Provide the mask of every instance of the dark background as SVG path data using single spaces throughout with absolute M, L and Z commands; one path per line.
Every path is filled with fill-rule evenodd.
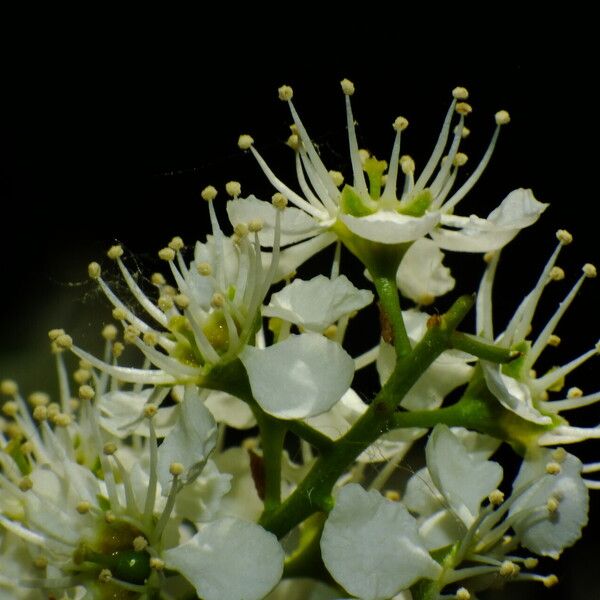
M 574 281 L 582 264 L 599 259 L 596 219 L 598 156 L 597 98 L 590 86 L 598 80 L 597 65 L 581 34 L 574 44 L 552 34 L 541 40 L 531 38 L 531 28 L 514 26 L 497 34 L 481 34 L 478 39 L 452 38 L 435 46 L 429 31 L 409 42 L 401 33 L 360 38 L 346 30 L 332 37 L 331 22 L 324 30 L 289 26 L 285 33 L 232 30 L 225 20 L 188 25 L 148 29 L 110 24 L 96 33 L 89 30 L 28 30 L 4 52 L 2 106 L 0 117 L 0 176 L 2 311 L 0 377 L 17 377 L 25 391 L 52 388 L 53 368 L 45 332 L 52 327 L 67 328 L 84 348 L 99 349 L 99 329 L 110 312 L 85 275 L 88 262 L 103 259 L 105 250 L 118 239 L 145 270 L 154 268 L 156 251 L 178 234 L 189 244 L 206 235 L 208 219 L 199 191 L 207 184 L 215 185 L 224 199 L 224 184 L 231 179 L 241 180 L 243 192 L 267 198 L 273 192 L 251 157 L 237 150 L 237 135 L 250 132 L 269 163 L 287 181 L 294 182 L 292 152 L 285 146 L 290 118 L 285 105 L 277 100 L 276 88 L 284 82 L 294 86 L 296 107 L 331 167 L 348 173 L 343 100 L 338 81 L 346 76 L 356 83 L 354 106 L 361 144 L 383 159 L 388 157 L 393 139 L 391 123 L 400 113 L 410 120 L 403 147 L 422 168 L 435 142 L 454 85 L 467 86 L 474 111 L 468 124 L 472 132 L 464 147 L 470 158 L 466 172 L 476 165 L 492 133 L 494 111 L 508 108 L 513 122 L 502 131 L 495 155 L 483 178 L 458 212 L 486 216 L 512 188 L 532 187 L 538 199 L 552 204 L 537 225 L 524 233 L 504 254 L 497 291 L 499 326 L 534 282 L 554 245 L 554 230 L 567 227 L 576 239 L 559 263 L 567 270 L 567 281 Z M 521 584 L 508 588 L 512 598 L 599 598 L 595 565 L 600 555 L 600 501 L 593 495 L 590 525 L 583 542 L 540 570 L 559 574 L 563 584 L 553 590 Z M 558 332 L 565 339 L 557 359 L 565 362 L 590 347 L 598 339 L 597 281 L 586 285 Z M 481 272 L 481 258 L 449 257 L 463 291 L 474 291 Z M 590 362 L 567 382 L 590 392 L 598 389 L 596 363 Z M 549 315 L 569 285 L 565 282 L 550 290 L 541 313 Z M 582 445 L 574 452 L 590 461 L 600 456 L 600 443 Z M 600 411 L 592 409 L 577 422 L 589 425 L 598 423 Z M 435 308 L 444 310 L 443 298 Z

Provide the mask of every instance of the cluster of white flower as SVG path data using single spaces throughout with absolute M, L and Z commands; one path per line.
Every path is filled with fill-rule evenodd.
M 468 157 L 459 150 L 470 108 L 467 89 L 457 87 L 430 159 L 417 177 L 414 159 L 399 152 L 408 120 L 397 117 L 390 165 L 359 149 L 350 99 L 355 85 L 344 79 L 352 185 L 340 173 L 327 170 L 292 103 L 292 88 L 281 86 L 278 98 L 288 103 L 294 123 L 288 143 L 295 155 L 299 194 L 275 175 L 247 135 L 240 136 L 239 147 L 250 151 L 276 190 L 271 202 L 241 196 L 241 185 L 233 180 L 226 185 L 231 235 L 225 235 L 217 219 L 215 187 L 203 189 L 213 231 L 186 261 L 184 241 L 177 236 L 158 254 L 170 273 L 151 275 L 152 293 L 128 270 L 120 245 L 108 250 L 131 294 L 118 296 L 94 261 L 88 272 L 112 305 L 115 322 L 102 329 L 106 347 L 101 359 L 84 350 L 61 328 L 48 333 L 57 362 L 60 397 L 55 403 L 42 391 L 23 398 L 15 381 L 3 380 L 0 425 L 0 598 L 275 600 L 285 598 L 395 600 L 475 599 L 481 590 L 510 581 L 530 580 L 553 586 L 558 577 L 536 573 L 537 555 L 555 558 L 580 538 L 588 514 L 588 491 L 600 484 L 583 476 L 600 470 L 600 463 L 584 465 L 560 445 L 600 437 L 600 428 L 572 427 L 560 413 L 600 401 L 600 392 L 586 395 L 574 386 L 561 399 L 551 399 L 574 369 L 599 352 L 598 346 L 540 376 L 532 369 L 544 349 L 561 342 L 554 330 L 586 279 L 597 276 L 593 264 L 584 265 L 583 274 L 534 341 L 529 341 L 532 319 L 545 286 L 566 276 L 555 264 L 561 248 L 573 241 L 568 231 L 559 231 L 556 251 L 502 333 L 494 334 L 492 288 L 502 248 L 547 209 L 529 190 L 515 189 L 485 218 L 455 216 L 454 210 L 482 175 L 509 113 L 499 110 L 490 145 L 468 178 L 456 183 Z M 455 287 L 442 250 L 485 253 L 486 265 L 476 299 L 476 334 L 459 330 L 474 299 L 460 296 L 445 314 L 428 314 L 423 308 Z M 353 359 L 343 346 L 354 314 L 373 304 L 378 296 L 380 344 Z M 395 477 L 399 466 L 416 441 L 426 436 L 426 466 L 400 485 Z M 304 262 L 331 244 L 337 245 L 328 273 L 304 281 L 296 273 Z M 523 462 L 510 491 L 500 464 L 490 459 L 502 443 L 509 443 Z M 358 370 L 376 368 L 381 391 L 367 404 L 352 386 Z M 340 273 L 342 251 L 353 253 L 367 269 L 360 288 Z M 140 350 L 139 367 L 121 364 L 126 343 Z M 72 374 L 67 366 L 69 353 L 80 359 Z M 229 430 L 237 430 L 238 446 L 225 439 Z

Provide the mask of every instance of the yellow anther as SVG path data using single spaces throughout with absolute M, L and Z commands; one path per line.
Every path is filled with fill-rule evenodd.
M 597 275 L 597 271 L 596 267 L 592 264 L 591 263 L 587 263 L 582 268 L 583 272 L 587 278 L 595 278 Z
M 14 418 L 18 413 L 18 404 L 14 401 L 6 401 L 2 406 L 2 412 L 8 417 Z
M 122 246 L 120 245 L 114 245 L 107 251 L 107 255 L 111 260 L 116 260 L 122 256 L 124 252 Z
M 226 193 L 233 198 L 237 198 L 241 193 L 241 186 L 240 182 L 236 181 L 230 181 L 225 184 Z
M 546 505 L 547 510 L 552 514 L 556 512 L 558 509 L 560 504 L 558 500 L 554 497 L 550 497 L 547 502 Z
M 25 454 L 31 454 L 34 450 L 34 445 L 30 440 L 23 442 L 20 447 L 20 450 Z
M 156 272 L 151 275 L 151 283 L 156 286 L 160 286 L 165 285 L 166 281 L 164 277 L 161 273 L 157 272 Z
M 56 415 L 60 413 L 60 408 L 61 408 L 59 404 L 55 402 L 51 402 L 47 407 L 48 413 L 48 418 L 53 419 Z
M 330 339 L 335 340 L 338 330 L 337 325 L 333 324 L 329 326 L 322 332 L 324 336 Z
M 583 390 L 582 390 L 578 387 L 575 386 L 570 388 L 569 389 L 567 393 L 567 398 L 570 399 L 579 398 L 583 396 Z
M 543 584 L 546 588 L 550 588 L 558 584 L 559 580 L 557 576 L 554 574 L 550 574 L 552 575 L 547 576 L 542 580 Z
M 117 328 L 112 324 L 107 324 L 102 330 L 102 336 L 105 340 L 109 341 L 113 341 L 116 339 L 118 332 Z
M 32 407 L 42 406 L 46 406 L 50 402 L 50 398 L 47 393 L 38 391 L 39 392 L 34 392 L 29 395 L 28 400 Z
M 211 265 L 207 262 L 202 262 L 197 265 L 197 270 L 200 275 L 204 276 L 208 276 L 212 274 L 212 269 Z
M 134 344 L 136 340 L 140 335 L 140 330 L 132 325 L 127 325 L 124 332 L 123 337 L 126 343 Z
M 165 566 L 165 562 L 161 559 L 155 557 L 151 557 L 149 563 L 150 568 L 157 571 L 161 571 L 164 570 Z
M 170 464 L 169 469 L 170 474 L 176 477 L 181 475 L 185 472 L 185 468 L 183 464 L 178 462 L 174 462 Z
M 112 578 L 112 574 L 110 570 L 108 569 L 102 569 L 99 574 L 98 577 L 98 581 L 101 583 L 107 583 L 111 582 Z
M 565 449 L 561 447 L 557 448 L 552 451 L 552 458 L 558 463 L 562 463 L 567 457 L 567 453 Z
M 557 462 L 550 462 L 546 464 L 546 469 L 545 467 L 546 473 L 547 473 L 551 475 L 556 475 L 560 473 L 561 471 L 561 467 L 559 463 Z
M 89 513 L 91 506 L 90 502 L 86 501 L 81 501 L 76 505 L 76 509 L 78 513 L 82 515 L 85 514 Z
M 158 342 L 158 337 L 155 332 L 149 331 L 148 331 L 143 334 L 143 340 L 145 344 L 152 347 L 156 346 Z
M 127 317 L 127 313 L 125 309 L 118 307 L 113 309 L 112 314 L 112 315 L 115 320 L 122 321 L 126 319 Z
M 154 404 L 147 404 L 144 408 L 144 416 L 147 418 L 151 418 L 155 416 L 157 414 L 158 410 L 157 406 Z
M 565 277 L 565 273 L 563 269 L 557 266 L 555 266 L 550 270 L 549 275 L 550 279 L 554 281 L 559 281 L 564 279 Z
M 397 132 L 403 131 L 404 130 L 408 127 L 409 123 L 407 119 L 404 117 L 400 116 L 398 117 L 397 117 L 393 123 L 393 129 Z
M 46 420 L 48 417 L 48 410 L 46 406 L 42 405 L 39 405 L 35 407 L 33 411 L 33 415 L 34 419 L 40 422 Z
M 67 427 L 71 425 L 72 419 L 70 415 L 65 413 L 59 412 L 59 413 L 51 417 L 52 422 L 59 427 Z
M 264 224 L 261 218 L 256 218 L 251 220 L 248 223 L 248 228 L 249 232 L 256 233 L 262 230 Z
M 370 152 L 366 149 L 363 148 L 358 151 L 361 163 L 362 163 L 364 170 L 364 165 L 365 163 L 371 156 Z
M 216 188 L 211 185 L 207 185 L 201 192 L 201 198 L 205 200 L 206 201 L 213 201 L 216 197 L 218 193 Z
M 86 383 L 91 377 L 91 372 L 87 369 L 77 369 L 73 374 L 73 378 L 75 382 L 81 385 Z
M 415 163 L 413 159 L 408 155 L 403 155 L 400 159 L 400 164 L 402 172 L 406 175 L 415 173 Z
M 0 392 L 5 395 L 11 396 L 15 396 L 18 392 L 18 385 L 14 380 L 6 379 L 0 382 Z
M 78 364 L 81 369 L 84 369 L 91 370 L 93 366 L 88 360 L 84 359 L 80 359 Z
M 213 294 L 211 301 L 211 306 L 214 308 L 222 308 L 225 304 L 225 298 L 222 294 L 217 292 Z
M 172 248 L 168 247 L 166 247 L 159 250 L 158 255 L 161 260 L 169 261 L 173 261 L 175 257 L 175 252 Z
M 33 488 L 33 484 L 32 480 L 28 477 L 23 477 L 18 483 L 18 487 L 22 492 L 26 492 Z
M 69 406 L 72 412 L 76 412 L 79 408 L 80 406 L 80 402 L 78 399 L 72 398 L 70 399 L 69 400 Z
M 41 569 L 45 569 L 48 565 L 48 559 L 42 556 L 38 556 L 33 559 L 33 563 L 36 568 Z
M 471 113 L 472 109 L 471 105 L 465 102 L 458 102 L 455 109 L 458 114 L 465 116 Z
M 55 341 L 59 336 L 64 334 L 65 333 L 64 329 L 54 328 L 56 329 L 52 329 L 48 332 L 48 336 L 51 341 Z
M 253 451 L 257 449 L 258 445 L 257 439 L 249 437 L 251 438 L 245 438 L 240 444 L 243 449 L 247 451 Z
M 343 93 L 348 96 L 352 96 L 353 95 L 355 91 L 355 87 L 353 83 L 349 80 L 345 78 L 340 83 Z
M 14 422 L 10 422 L 5 425 L 5 432 L 11 440 L 17 440 L 19 441 L 23 439 L 24 435 L 22 429 Z
M 344 182 L 344 177 L 341 172 L 333 170 L 330 170 L 329 173 L 333 181 L 333 182 L 336 187 L 340 187 Z
M 523 563 L 526 568 L 528 569 L 532 569 L 536 568 L 539 562 L 539 560 L 535 558 L 531 557 L 529 557 L 525 559 Z
M 455 155 L 453 162 L 453 165 L 457 167 L 461 167 L 465 165 L 468 161 L 468 157 L 465 153 L 459 152 Z
M 509 123 L 511 119 L 509 113 L 505 110 L 499 110 L 495 115 L 495 120 L 496 124 L 501 126 Z
M 173 308 L 174 304 L 173 298 L 169 296 L 161 295 L 163 296 L 160 296 L 157 303 L 160 309 L 165 312 L 170 310 Z
M 119 342 L 115 342 L 112 347 L 112 351 L 113 357 L 117 358 L 121 356 L 123 352 L 125 347 L 124 347 L 123 343 Z
M 283 209 L 287 206 L 288 202 L 287 198 L 282 194 L 278 192 L 272 196 L 272 197 L 271 201 L 274 207 L 281 210 Z
M 73 342 L 72 337 L 67 334 L 62 334 L 56 338 L 55 342 L 59 348 L 65 349 L 69 349 L 73 346 Z
M 97 279 L 100 277 L 101 273 L 101 269 L 100 265 L 96 262 L 91 262 L 88 266 L 88 276 L 93 279 Z
M 103 446 L 103 453 L 108 456 L 113 455 L 117 450 L 117 446 L 115 442 L 106 442 Z
M 190 299 L 187 295 L 183 294 L 177 294 L 174 298 L 175 303 L 176 303 L 179 308 L 184 309 L 188 307 L 190 303 Z
M 91 386 L 87 385 L 81 385 L 79 388 L 78 393 L 80 398 L 84 400 L 90 400 L 95 396 L 95 392 L 93 388 Z
M 177 252 L 183 249 L 184 247 L 184 243 L 183 239 L 179 236 L 174 236 L 168 244 L 168 247 Z
M 567 230 L 561 229 L 556 232 L 556 236 L 559 241 L 562 245 L 567 245 L 573 242 L 573 237 L 570 232 L 567 231 Z
M 280 100 L 285 101 L 289 101 L 292 99 L 293 95 L 293 90 L 291 86 L 287 85 L 282 85 L 282 86 L 278 88 L 278 96 Z
M 551 334 L 548 339 L 548 340 L 547 344 L 550 346 L 555 347 L 559 346 L 561 342 L 561 338 L 555 334 Z
M 243 223 L 237 223 L 239 224 L 235 225 L 234 230 L 235 234 L 240 238 L 241 238 L 245 237 L 248 233 L 248 228 L 247 224 Z
M 509 577 L 516 576 L 519 571 L 518 565 L 511 561 L 507 560 L 500 565 L 499 574 L 504 577 Z
M 386 490 L 384 495 L 386 499 L 395 502 L 399 502 L 401 498 L 401 497 L 398 491 L 394 490 Z
M 456 87 L 452 90 L 452 95 L 455 99 L 460 100 L 464 100 L 468 99 L 469 94 L 467 89 L 463 87 L 460 86 Z
M 295 133 L 289 136 L 286 142 L 286 146 L 287 145 L 295 151 L 297 151 L 300 147 L 300 138 L 297 133 L 296 135 Z
M 144 551 L 147 547 L 148 545 L 148 541 L 145 537 L 141 536 L 138 536 L 134 538 L 133 543 L 133 547 L 136 552 L 140 552 Z
M 466 588 L 462 587 L 457 590 L 456 595 L 456 600 L 470 600 L 471 598 L 471 594 Z
M 238 143 L 238 147 L 242 150 L 247 150 L 254 144 L 254 140 L 253 139 L 250 135 L 246 134 L 243 134 L 239 136 Z
M 488 497 L 489 502 L 494 506 L 498 506 L 504 502 L 504 493 L 500 490 L 496 489 L 491 492 Z

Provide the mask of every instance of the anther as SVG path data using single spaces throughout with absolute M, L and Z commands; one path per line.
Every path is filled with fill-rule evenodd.
M 150 568 L 157 571 L 161 571 L 164 570 L 165 566 L 165 562 L 161 559 L 155 557 L 151 557 L 149 563 Z
M 99 574 L 98 577 L 98 581 L 102 583 L 109 583 L 112 579 L 112 574 L 110 570 L 108 569 L 102 569 Z
M 91 506 L 90 502 L 86 501 L 81 501 L 76 505 L 76 509 L 78 513 L 82 515 L 85 514 L 89 513 Z
M 45 569 L 48 565 L 48 561 L 46 557 L 40 556 L 38 556 L 33 559 L 33 564 L 36 568 L 41 569 Z
M 17 423 L 13 422 L 9 422 L 5 427 L 4 431 L 8 436 L 11 440 L 15 440 L 20 441 L 23 439 L 24 435 L 22 430 Z
M 217 190 L 214 186 L 210 185 L 207 185 L 201 192 L 201 197 L 206 201 L 212 201 L 216 198 L 217 194 Z
M 241 193 L 241 186 L 240 182 L 236 181 L 230 181 L 225 184 L 226 193 L 233 198 L 237 198 Z
M 509 123 L 511 119 L 509 113 L 505 110 L 499 110 L 495 115 L 495 121 L 497 125 L 505 125 Z
M 278 88 L 278 95 L 279 99 L 286 102 L 291 100 L 293 96 L 293 90 L 291 86 L 287 85 L 282 85 L 282 86 Z
M 116 516 L 113 512 L 109 510 L 104 513 L 104 519 L 106 523 L 110 524 L 115 522 L 116 520 Z
M 239 224 L 235 225 L 234 230 L 235 234 L 240 238 L 241 238 L 245 237 L 248 233 L 248 228 L 247 224 L 243 223 L 237 223 Z
M 397 117 L 393 123 L 393 129 L 397 132 L 403 131 L 404 130 L 408 127 L 409 123 L 407 119 L 404 117 L 400 116 L 398 117 Z
M 340 187 L 344 182 L 344 177 L 341 172 L 333 170 L 330 170 L 329 173 L 333 181 L 333 182 L 336 187 Z
M 96 262 L 91 262 L 88 266 L 88 276 L 93 279 L 97 279 L 100 277 L 101 273 L 101 269 L 100 265 Z
M 168 244 L 169 249 L 170 248 L 176 252 L 182 250 L 184 247 L 184 243 L 181 237 L 179 236 L 174 236 Z
M 578 387 L 574 386 L 574 387 L 569 388 L 567 392 L 567 397 L 568 399 L 572 399 L 579 398 L 583 396 L 583 390 L 582 390 Z
M 179 476 L 183 474 L 185 470 L 185 468 L 183 464 L 178 462 L 174 462 L 170 464 L 169 469 L 170 474 L 174 476 L 175 477 Z
M 555 334 L 551 334 L 548 339 L 547 344 L 550 346 L 555 347 L 559 346 L 561 342 L 561 338 Z
M 361 163 L 364 169 L 364 165 L 367 159 L 369 159 L 371 156 L 370 152 L 366 149 L 363 148 L 358 151 Z
M 471 113 L 472 109 L 471 105 L 465 102 L 460 102 L 456 105 L 455 109 L 458 114 L 465 116 Z
M 87 369 L 77 369 L 73 374 L 73 378 L 75 382 L 81 385 L 86 383 L 91 377 L 91 372 Z
M 48 418 L 53 419 L 56 415 L 60 413 L 60 406 L 57 402 L 53 402 L 48 405 L 47 410 L 48 408 Z
M 144 343 L 152 347 L 156 346 L 158 342 L 158 338 L 156 334 L 152 331 L 148 331 L 144 333 L 143 338 Z
M 40 422 L 45 421 L 48 417 L 48 410 L 46 406 L 42 405 L 39 405 L 35 407 L 33 411 L 33 415 L 34 419 Z
M 561 229 L 556 232 L 556 236 L 559 241 L 562 245 L 567 245 L 573 242 L 573 236 L 567 230 Z
M 155 404 L 149 404 L 144 407 L 144 411 L 143 412 L 145 417 L 147 418 L 151 418 L 155 416 L 157 414 L 158 410 Z
M 263 220 L 259 218 L 251 219 L 248 223 L 248 228 L 249 232 L 255 233 L 261 231 L 264 225 Z
M 546 507 L 550 514 L 551 514 L 555 513 L 558 509 L 560 504 L 558 500 L 555 497 L 551 497 L 547 500 Z
M 33 483 L 31 479 L 30 478 L 26 476 L 21 479 L 18 484 L 19 489 L 23 492 L 26 492 L 33 488 Z
M 461 167 L 465 165 L 468 161 L 468 157 L 465 153 L 459 152 L 455 155 L 453 162 L 453 165 L 457 167 Z
M 503 503 L 504 499 L 504 494 L 501 490 L 497 489 L 491 492 L 488 497 L 489 502 L 494 506 L 498 506 Z
M 511 577 L 517 575 L 519 571 L 518 565 L 511 561 L 506 560 L 502 563 L 499 570 L 499 574 L 504 577 Z
M 300 147 L 300 139 L 298 135 L 294 133 L 289 136 L 285 144 L 295 151 L 297 151 Z
M 238 143 L 238 147 L 242 150 L 247 150 L 254 144 L 254 140 L 253 139 L 250 135 L 246 134 L 243 134 L 239 136 Z
M 116 260 L 122 256 L 124 252 L 122 246 L 120 245 L 113 245 L 107 252 L 107 256 L 112 260 Z
M 159 250 L 158 255 L 161 260 L 169 261 L 169 262 L 174 260 L 175 256 L 175 252 L 172 248 L 166 247 Z
M 555 462 L 550 462 L 546 464 L 546 469 L 545 467 L 546 473 L 547 473 L 551 475 L 556 475 L 560 473 L 561 471 L 561 467 L 559 463 Z
M 211 265 L 207 262 L 202 262 L 197 265 L 197 270 L 200 275 L 204 276 L 208 276 L 212 274 L 212 269 Z
M 324 336 L 330 339 L 335 340 L 337 333 L 338 330 L 337 325 L 333 324 L 329 326 L 322 332 Z
M 220 293 L 217 292 L 213 294 L 211 301 L 211 306 L 214 308 L 222 308 L 225 304 L 225 297 Z
M 461 134 L 461 138 L 463 139 L 467 138 L 470 134 L 470 129 L 466 127 L 463 127 L 462 130 Z
M 188 307 L 190 303 L 190 300 L 188 296 L 184 294 L 177 294 L 174 298 L 175 303 L 176 303 L 179 308 L 184 309 Z
M 550 575 L 545 577 L 542 581 L 543 585 L 547 588 L 550 588 L 556 585 L 559 581 L 558 577 L 556 575 L 552 574 Z
M 406 175 L 415 173 L 415 163 L 413 159 L 408 155 L 403 155 L 400 159 L 400 164 L 402 172 Z
M 524 566 L 528 569 L 532 569 L 536 568 L 539 563 L 538 559 L 531 557 L 529 557 L 524 560 Z
M 563 463 L 567 456 L 567 453 L 565 449 L 561 447 L 557 448 L 552 451 L 552 458 L 558 463 Z
M 60 329 L 56 328 L 52 329 L 48 332 L 48 336 L 51 341 L 55 341 L 59 336 L 65 333 L 64 329 Z
M 115 442 L 106 442 L 103 446 L 103 453 L 108 456 L 110 456 L 114 454 L 117 450 L 117 446 Z
M 69 349 L 72 347 L 73 343 L 72 337 L 67 334 L 63 334 L 58 336 L 55 340 L 56 345 L 60 348 L 63 349 Z
M 391 501 L 394 502 L 399 502 L 401 498 L 401 497 L 398 491 L 394 490 L 386 490 L 384 495 L 386 499 Z
M 172 309 L 174 305 L 174 302 L 172 298 L 168 296 L 163 295 L 161 296 L 160 296 L 157 302 L 158 305 L 161 310 L 166 312 Z
M 565 273 L 563 269 L 557 266 L 553 266 L 549 273 L 549 275 L 550 279 L 554 281 L 559 281 L 564 279 L 565 275 Z
M 122 308 L 118 307 L 113 309 L 112 314 L 112 315 L 115 320 L 122 321 L 126 319 L 127 318 L 127 314 L 125 310 Z
M 131 344 L 135 343 L 135 341 L 140 335 L 140 331 L 135 326 L 131 325 L 127 325 L 124 332 L 123 337 L 125 342 Z
M 118 332 L 117 328 L 112 324 L 107 324 L 102 330 L 102 336 L 105 340 L 109 341 L 113 341 L 116 339 Z
M 41 406 L 46 406 L 50 402 L 50 398 L 48 394 L 44 392 L 38 392 L 34 392 L 29 395 L 28 400 L 30 404 L 34 407 Z
M 462 587 L 457 590 L 456 595 L 456 600 L 470 600 L 471 598 L 471 594 L 466 588 Z
M 20 447 L 21 452 L 24 454 L 31 454 L 34 450 L 34 445 L 30 440 L 23 442 Z
M 287 198 L 282 194 L 278 192 L 274 194 L 273 195 L 271 201 L 273 205 L 276 209 L 282 210 L 287 206 L 288 202 Z
M 65 413 L 59 412 L 58 414 L 54 415 L 51 419 L 54 424 L 59 427 L 67 427 L 71 425 L 72 419 L 70 415 Z
M 82 385 L 79 387 L 78 394 L 79 392 L 79 397 L 84 400 L 91 400 L 95 395 L 94 389 L 91 386 L 87 385 Z
M 18 392 L 18 385 L 14 380 L 6 379 L 0 382 L 0 392 L 5 395 L 11 396 L 15 396 Z
M 156 272 L 151 275 L 151 283 L 156 286 L 160 286 L 165 285 L 166 281 L 162 273 Z
M 125 348 L 123 343 L 119 342 L 115 342 L 113 345 L 112 350 L 113 357 L 117 358 L 121 356 Z
M 460 86 L 456 87 L 452 90 L 452 95 L 455 99 L 460 100 L 464 100 L 468 99 L 469 94 L 467 89 L 463 87 Z
M 340 83 L 343 93 L 348 96 L 352 96 L 353 95 L 355 91 L 355 87 L 353 83 L 349 80 L 345 78 Z
M 595 278 L 597 275 L 597 271 L 596 267 L 592 264 L 591 263 L 587 263 L 582 268 L 583 272 L 587 278 Z
M 18 413 L 18 404 L 14 401 L 8 401 L 3 404 L 2 408 L 2 412 L 8 417 L 14 418 Z
M 133 547 L 136 552 L 140 552 L 144 551 L 147 547 L 148 546 L 148 542 L 146 538 L 142 536 L 138 536 L 134 538 L 133 543 Z

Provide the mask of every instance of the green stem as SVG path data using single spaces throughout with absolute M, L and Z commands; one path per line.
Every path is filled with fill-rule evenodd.
M 290 421 L 286 422 L 290 431 L 296 434 L 298 437 L 307 442 L 321 452 L 327 452 L 334 444 L 333 440 L 312 427 L 305 422 L 297 420 L 298 421 Z
M 450 342 L 453 348 L 458 349 L 483 359 L 496 363 L 507 363 L 521 356 L 521 352 L 505 348 L 503 348 L 488 342 L 479 337 L 473 335 L 455 331 L 450 337 Z
M 281 462 L 284 440 L 287 430 L 283 423 L 265 413 L 256 405 L 254 413 L 258 423 L 260 431 L 261 445 L 263 452 L 263 463 L 265 479 L 264 498 L 264 510 L 263 514 L 267 514 L 277 508 L 281 503 Z
M 403 318 L 399 299 L 399 295 L 395 277 L 381 275 L 374 277 L 374 283 L 381 303 L 381 307 L 392 328 L 394 340 L 393 341 L 397 357 L 401 358 L 409 354 L 411 350 L 411 344 L 407 334 Z

